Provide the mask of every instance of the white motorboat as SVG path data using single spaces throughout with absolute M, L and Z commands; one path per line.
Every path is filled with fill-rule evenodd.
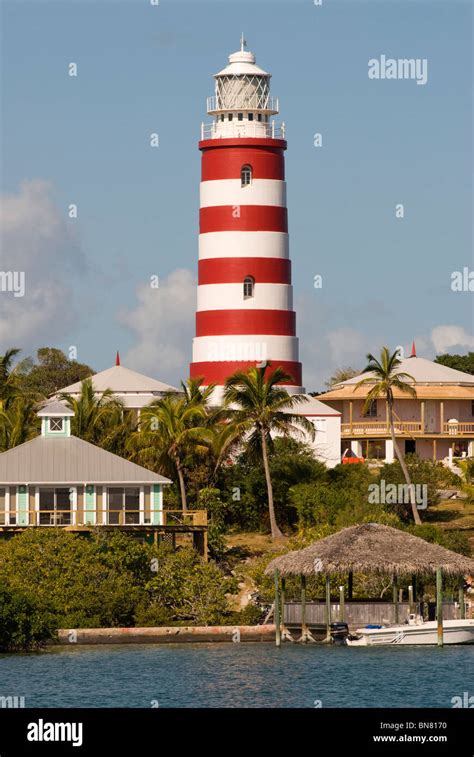
M 346 637 L 345 643 L 350 646 L 395 645 L 436 645 L 438 641 L 437 630 L 437 621 L 424 622 L 420 616 L 410 615 L 405 624 L 385 626 L 369 626 L 357 629 L 355 633 Z M 474 620 L 457 619 L 459 620 L 443 620 L 443 644 L 474 644 Z

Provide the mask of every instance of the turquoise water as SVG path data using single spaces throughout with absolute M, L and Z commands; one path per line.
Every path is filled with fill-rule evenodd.
M 278 650 L 271 644 L 257 643 L 229 644 L 204 644 L 140 645 L 62 647 L 36 654 L 0 655 L 0 696 L 26 696 L 26 707 L 151 707 L 153 701 L 163 707 L 450 707 L 452 698 L 467 692 L 474 696 L 474 646 L 436 648 L 359 648 L 287 645 Z

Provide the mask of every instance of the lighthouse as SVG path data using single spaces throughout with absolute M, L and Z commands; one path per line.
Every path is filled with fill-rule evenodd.
M 246 43 L 242 36 L 240 50 L 230 55 L 228 65 L 215 76 L 215 94 L 207 100 L 207 111 L 213 120 L 208 124 L 202 124 L 199 148 L 201 152 L 200 217 L 196 335 L 193 341 L 193 361 L 190 367 L 191 378 L 202 377 L 202 385 L 217 384 L 216 396 L 220 396 L 226 379 L 237 370 L 245 370 L 252 366 L 270 364 L 270 371 L 280 365 L 291 378 L 285 386 L 290 393 L 302 393 L 302 367 L 299 361 L 289 251 L 284 154 L 286 147 L 284 124 L 277 124 L 273 117 L 279 113 L 278 99 L 270 95 L 270 75 L 257 65 L 255 55 L 246 49 Z

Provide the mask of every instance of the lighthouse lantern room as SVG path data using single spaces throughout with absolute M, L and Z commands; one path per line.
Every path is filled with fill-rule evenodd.
M 273 368 L 280 366 L 292 377 L 286 386 L 291 393 L 304 393 L 292 297 L 291 266 L 289 255 L 284 154 L 287 144 L 284 138 L 284 125 L 277 125 L 272 117 L 278 113 L 278 99 L 270 95 L 270 74 L 257 66 L 254 54 L 245 49 L 246 43 L 242 36 L 240 51 L 229 55 L 229 64 L 215 76 L 215 95 L 208 99 L 208 113 L 214 117 L 213 123 L 201 127 L 202 170 L 200 192 L 199 272 L 195 338 L 193 342 L 193 360 L 190 371 L 192 377 L 202 377 L 202 385 L 217 384 L 219 393 L 227 377 L 236 371 L 267 363 Z

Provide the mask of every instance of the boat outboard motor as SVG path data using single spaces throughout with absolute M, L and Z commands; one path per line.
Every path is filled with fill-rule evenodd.
M 349 631 L 348 624 L 344 622 L 334 622 L 330 624 L 330 632 L 333 643 L 341 645 L 345 643 L 345 638 L 349 635 Z

